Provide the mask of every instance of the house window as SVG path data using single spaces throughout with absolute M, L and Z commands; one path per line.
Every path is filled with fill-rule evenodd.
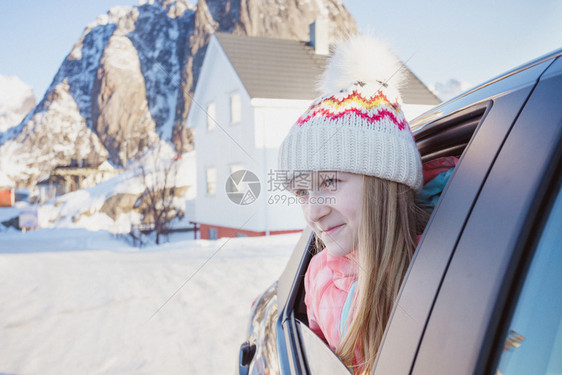
M 240 122 L 241 120 L 241 98 L 239 93 L 232 93 L 230 99 L 230 106 L 231 124 L 236 124 Z
M 207 117 L 207 129 L 208 131 L 212 131 L 216 126 L 216 107 L 214 102 L 212 102 L 207 105 L 206 111 Z
M 208 235 L 209 239 L 213 240 L 217 239 L 217 229 L 215 228 L 208 228 Z
M 227 191 L 230 192 L 242 192 L 242 188 L 241 188 L 240 184 L 237 184 L 236 177 L 240 177 L 238 176 L 234 176 L 234 179 L 232 175 L 234 172 L 242 170 L 245 168 L 240 164 L 233 164 L 229 166 L 229 177 L 227 181 Z
M 215 167 L 211 167 L 206 169 L 206 193 L 209 195 L 215 195 L 216 193 L 216 186 L 217 174 L 216 169 Z

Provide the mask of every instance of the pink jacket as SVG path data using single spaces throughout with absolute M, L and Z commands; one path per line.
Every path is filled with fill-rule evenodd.
M 356 268 L 349 256 L 338 257 L 330 254 L 325 249 L 312 258 L 305 276 L 305 300 L 310 328 L 314 332 L 328 344 L 333 352 L 341 339 L 340 328 L 340 323 L 342 308 L 352 284 L 357 280 Z

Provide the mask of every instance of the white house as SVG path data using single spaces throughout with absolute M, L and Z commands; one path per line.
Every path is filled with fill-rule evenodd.
M 327 44 L 326 33 L 312 25 L 311 42 L 234 35 L 219 33 L 213 35 L 208 46 L 185 126 L 194 130 L 197 172 L 197 197 L 195 201 L 195 221 L 199 224 L 202 238 L 218 238 L 228 236 L 249 236 L 287 233 L 301 230 L 306 226 L 298 205 L 282 187 L 283 171 L 277 171 L 277 155 L 279 146 L 294 122 L 319 94 L 314 88 L 326 62 Z M 408 69 L 408 80 L 403 94 L 404 108 L 407 118 L 412 118 L 440 101 Z M 257 178 L 257 182 L 250 173 L 240 172 L 230 179 L 232 173 L 239 170 L 251 171 Z

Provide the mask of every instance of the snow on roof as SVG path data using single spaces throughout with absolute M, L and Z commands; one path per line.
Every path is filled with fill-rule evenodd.
M 115 170 L 115 168 L 106 160 L 100 164 L 97 168 L 98 170 L 111 171 Z
M 6 175 L 0 171 L 0 188 L 10 188 L 14 187 L 14 184 L 12 180 Z

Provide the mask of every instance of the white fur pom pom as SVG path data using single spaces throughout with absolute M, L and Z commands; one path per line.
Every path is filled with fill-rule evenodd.
M 385 84 L 388 90 L 398 93 L 400 87 L 405 81 L 404 67 L 400 61 L 389 49 L 385 44 L 369 36 L 361 35 L 356 35 L 336 45 L 335 51 L 328 63 L 319 86 L 320 91 L 325 95 L 346 89 L 359 81 L 371 87 L 375 85 L 381 86 Z

